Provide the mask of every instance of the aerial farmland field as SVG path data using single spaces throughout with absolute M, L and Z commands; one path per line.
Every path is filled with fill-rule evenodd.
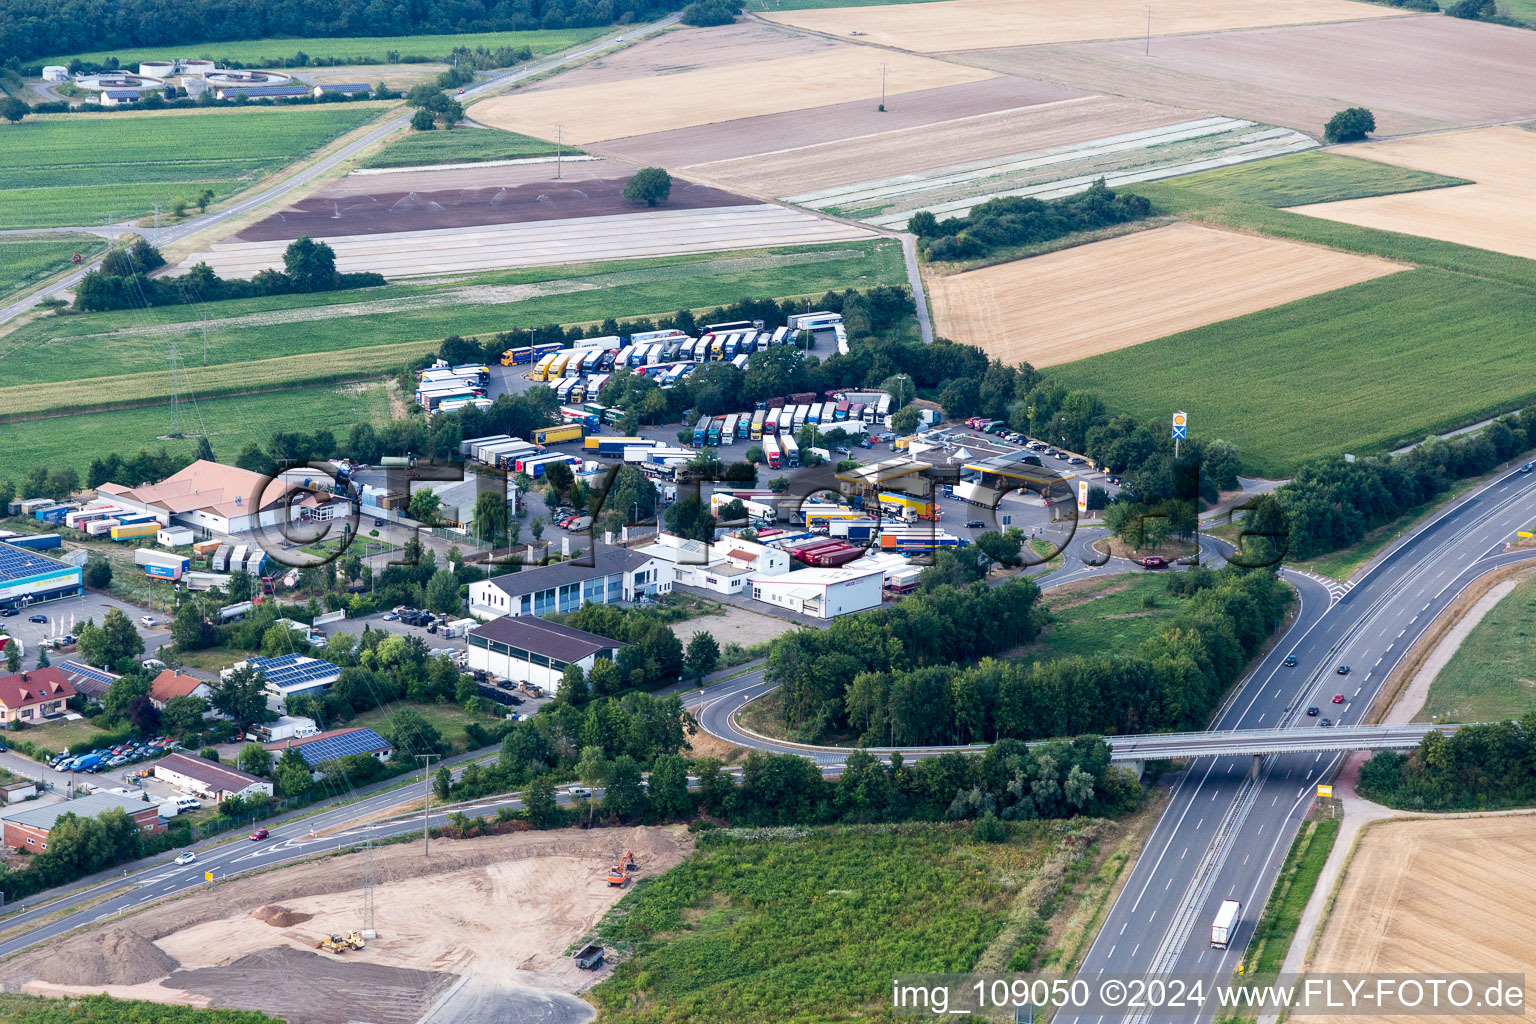
M 536 54 L 546 54 L 580 44 L 608 30 L 601 27 L 534 31 L 357 37 L 319 37 L 242 40 L 125 48 L 34 59 L 33 64 L 68 64 L 73 58 L 95 64 L 114 56 L 126 67 L 144 60 L 180 58 L 214 59 L 222 65 L 233 61 L 245 66 L 263 66 L 302 52 L 314 58 L 385 63 L 391 50 L 405 57 L 422 57 L 434 60 L 446 59 L 455 47 L 495 49 L 502 46 L 528 47 Z
M 413 132 L 401 135 L 383 149 L 364 159 L 359 166 L 367 168 L 389 168 L 452 163 L 469 163 L 551 155 L 556 152 L 554 144 L 526 136 L 494 129 L 465 128 L 451 131 Z M 579 152 L 566 147 L 567 156 Z
M 1430 237 L 1529 258 L 1536 258 L 1536 182 L 1532 181 L 1531 168 L 1536 165 L 1536 132 L 1513 126 L 1499 126 L 1465 131 L 1434 134 L 1351 147 L 1349 155 L 1425 172 L 1453 175 L 1474 183 L 1454 188 L 1292 207 L 1294 212 L 1385 230 Z
M 44 278 L 70 267 L 74 253 L 80 253 L 85 258 L 105 249 L 106 240 L 94 235 L 71 233 L 49 234 L 0 236 L 0 299 L 27 284 Z
M 138 113 L 43 115 L 6 127 L 0 154 L 0 229 L 100 224 L 105 220 L 123 221 L 149 214 L 157 203 L 165 213 L 178 198 L 193 202 L 204 189 L 212 189 L 216 201 L 237 192 L 277 169 L 377 116 L 387 104 L 365 102 L 275 109 L 232 108 Z
M 938 334 L 976 346 L 1005 362 L 1050 366 L 1132 346 L 1180 331 L 1224 320 L 1402 270 L 1398 264 L 1260 236 L 1213 230 L 1191 224 L 1174 224 L 1031 258 L 929 280 Z
M 770 9 L 762 15 L 768 20 L 841 37 L 855 31 L 875 44 L 924 53 L 1086 40 L 1142 37 L 1149 27 L 1154 36 L 1227 31 L 1234 29 L 1394 17 L 1402 14 L 1390 8 L 1343 0 L 1300 0 L 1282 5 L 1249 3 L 1242 0 L 1176 0 L 1157 4 L 1149 24 L 1145 5 L 1109 0 L 1078 2 L 1039 0 L 1023 5 L 1014 0 L 948 0 L 936 3 L 818 8 L 778 13 Z
M 1430 269 L 1418 269 L 1389 275 L 1280 306 L 1052 368 L 1051 376 L 1069 387 L 1091 388 L 1114 410 L 1165 418 L 1171 409 L 1186 409 L 1198 437 L 1230 440 L 1241 449 L 1245 465 L 1258 475 L 1281 476 L 1310 457 L 1368 452 L 1477 420 L 1490 412 L 1516 407 L 1536 394 L 1536 350 L 1530 346 L 1529 312 L 1536 300 L 1536 291 L 1489 279 Z

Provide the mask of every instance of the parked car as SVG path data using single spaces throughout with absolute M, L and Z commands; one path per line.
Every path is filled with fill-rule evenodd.
M 985 524 L 983 520 L 975 519 L 966 521 L 965 527 L 969 529 L 979 529 L 984 528 Z
M 19 613 L 19 609 L 12 607 L 7 607 L 0 610 L 0 616 L 8 617 L 18 615 Z
M 1343 704 L 1345 700 L 1343 693 L 1336 693 L 1332 699 L 1332 703 L 1337 704 Z
M 1286 657 L 1283 663 L 1284 667 L 1295 667 L 1297 663 L 1296 656 L 1293 654 Z
M 399 620 L 400 616 L 398 613 L 392 611 L 390 612 L 386 612 L 382 617 L 383 621 L 395 621 Z
M 29 617 L 28 622 L 35 623 L 45 624 L 49 621 L 47 616 L 42 614 L 36 614 Z
M 181 854 L 175 858 L 175 864 L 180 865 L 184 865 L 192 863 L 197 859 L 196 853 L 192 851 L 188 851 Z
M 1151 555 L 1143 557 L 1141 561 L 1142 566 L 1149 569 L 1166 567 L 1167 563 L 1166 559 L 1160 556 Z
M 258 841 L 266 839 L 269 837 L 269 830 L 265 828 L 259 828 L 249 835 L 249 839 L 252 841 Z
M 1317 706 L 1312 706 L 1307 708 L 1306 714 L 1311 717 L 1315 717 L 1320 714 L 1320 710 Z
M 153 627 L 156 625 L 156 621 L 153 616 L 145 615 L 140 618 L 141 624 L 147 627 Z
M 1105 480 L 1112 485 L 1119 485 L 1121 482 L 1121 477 L 1113 475 L 1108 475 Z

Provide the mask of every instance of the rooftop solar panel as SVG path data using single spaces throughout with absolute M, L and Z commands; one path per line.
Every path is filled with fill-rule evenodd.
M 67 660 L 61 666 L 61 670 L 65 673 L 84 677 L 108 684 L 116 681 L 117 677 L 96 668 Z
M 50 572 L 68 567 L 54 560 L 40 556 L 22 548 L 18 548 L 8 544 L 0 543 L 0 580 L 14 580 Z
M 364 729 L 360 731 L 327 738 L 297 747 L 308 765 L 314 766 L 349 754 L 372 753 L 390 745 L 371 729 Z

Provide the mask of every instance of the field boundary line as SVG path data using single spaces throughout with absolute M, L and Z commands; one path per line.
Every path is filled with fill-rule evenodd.
M 456 163 L 445 163 L 374 168 L 359 168 L 351 170 L 347 176 L 363 176 L 430 171 L 439 171 L 554 163 L 558 160 L 562 162 L 589 162 L 610 159 L 604 157 L 584 154 L 563 157 L 547 156 L 485 161 L 472 161 Z

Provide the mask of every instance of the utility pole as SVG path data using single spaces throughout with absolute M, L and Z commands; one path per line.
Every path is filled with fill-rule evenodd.
M 562 154 L 563 132 L 563 125 L 557 125 L 557 147 L 556 180 L 561 179 L 562 173 Z
M 885 107 L 886 89 L 886 82 L 887 66 L 886 62 L 882 62 L 882 80 L 881 93 L 880 110 L 884 111 Z
M 416 755 L 417 759 L 425 761 L 426 773 L 424 777 L 424 857 L 429 855 L 430 826 L 429 821 L 431 790 L 432 778 L 430 768 L 431 759 L 441 755 L 431 754 Z
M 364 847 L 365 853 L 364 907 L 362 937 L 370 940 L 376 937 L 374 905 L 375 872 L 374 867 L 374 850 L 371 834 Z
M 1152 9 L 1150 5 L 1146 5 L 1146 33 L 1145 40 L 1144 55 L 1150 55 L 1150 25 L 1152 13 Z

